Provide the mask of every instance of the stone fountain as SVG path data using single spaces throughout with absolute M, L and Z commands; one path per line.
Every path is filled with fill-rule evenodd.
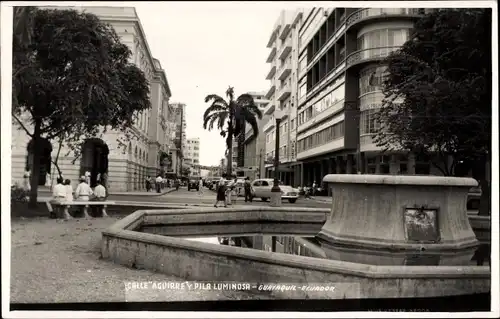
M 413 264 L 440 265 L 459 265 L 463 259 L 464 263 L 470 260 L 479 243 L 470 225 L 466 208 L 467 195 L 470 187 L 477 186 L 477 182 L 470 178 L 426 176 L 330 174 L 322 179 L 332 187 L 332 207 L 331 212 L 318 237 L 325 252 L 332 259 L 376 265 L 409 265 Z

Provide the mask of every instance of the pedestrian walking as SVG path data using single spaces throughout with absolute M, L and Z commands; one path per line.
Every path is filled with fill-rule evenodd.
M 149 192 L 152 188 L 152 180 L 150 176 L 148 176 L 145 181 L 146 191 Z
M 217 187 L 217 191 L 216 200 L 214 206 L 215 207 L 217 208 L 218 203 L 221 201 L 224 203 L 224 207 L 227 207 L 226 198 L 226 174 L 223 174 L 218 183 Z
M 27 168 L 23 176 L 23 189 L 28 192 L 31 190 L 30 179 L 31 174 L 29 168 Z
M 249 201 L 250 202 L 254 201 L 253 200 L 252 191 L 251 186 L 250 179 L 248 176 L 245 178 L 244 185 L 244 192 L 245 202 Z
M 161 184 L 163 179 L 162 178 L 160 174 L 159 174 L 156 179 L 155 181 L 156 191 L 157 193 L 161 193 Z
M 203 180 L 200 176 L 200 178 L 198 182 L 198 194 L 201 196 L 203 196 L 204 193 L 203 188 Z

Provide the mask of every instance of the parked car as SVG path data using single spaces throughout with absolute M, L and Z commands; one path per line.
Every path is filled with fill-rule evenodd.
M 195 190 L 199 191 L 199 178 L 193 178 L 195 179 L 190 179 L 188 183 L 188 191 L 190 191 L 192 189 L 197 189 Z
M 254 197 L 259 197 L 263 201 L 267 201 L 271 196 L 271 191 L 273 184 L 273 179 L 257 179 L 252 182 L 253 193 Z M 291 203 L 295 203 L 299 197 L 299 190 L 287 185 L 283 185 L 280 181 L 281 196 L 282 200 L 287 200 Z

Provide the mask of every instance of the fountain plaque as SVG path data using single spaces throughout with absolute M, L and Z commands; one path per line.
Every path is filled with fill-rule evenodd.
M 405 232 L 407 240 L 413 242 L 422 242 L 435 243 L 440 240 L 439 227 L 437 218 L 438 214 L 438 208 L 431 209 L 422 207 L 420 208 L 405 208 L 404 215 L 404 220 Z

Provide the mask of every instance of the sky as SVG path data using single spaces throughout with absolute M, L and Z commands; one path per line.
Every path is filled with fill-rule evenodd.
M 266 91 L 269 86 L 269 81 L 264 79 L 270 68 L 266 61 L 269 50 L 266 46 L 273 27 L 286 3 L 272 2 L 263 3 L 255 2 L 240 3 L 236 2 L 177 2 L 137 3 L 133 4 L 141 21 L 150 48 L 154 57 L 159 60 L 166 74 L 172 94 L 170 102 L 181 102 L 186 103 L 187 137 L 200 137 L 200 164 L 205 165 L 218 165 L 225 152 L 225 142 L 217 131 L 208 132 L 203 129 L 202 115 L 209 105 L 204 102 L 205 95 L 214 93 L 223 96 L 228 86 L 234 86 L 236 95 L 252 91 Z

